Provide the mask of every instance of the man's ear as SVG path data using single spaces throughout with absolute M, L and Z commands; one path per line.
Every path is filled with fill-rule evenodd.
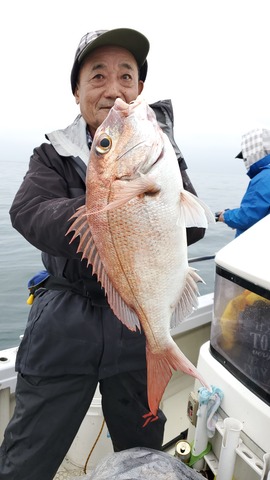
M 138 85 L 138 91 L 140 95 L 143 90 L 144 86 L 144 82 L 141 80 L 139 80 Z
M 79 89 L 78 85 L 77 84 L 75 90 L 74 95 L 77 106 L 80 102 Z

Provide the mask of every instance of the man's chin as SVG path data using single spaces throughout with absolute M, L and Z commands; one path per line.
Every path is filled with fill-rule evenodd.
M 103 122 L 108 115 L 111 109 L 109 108 L 107 109 L 103 109 L 99 111 L 99 115 L 100 125 Z

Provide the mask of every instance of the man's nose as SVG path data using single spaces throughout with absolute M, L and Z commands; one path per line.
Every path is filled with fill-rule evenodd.
M 111 81 L 107 83 L 105 95 L 108 97 L 115 99 L 119 97 L 120 98 L 124 97 L 123 96 L 121 93 L 121 88 L 118 81 Z

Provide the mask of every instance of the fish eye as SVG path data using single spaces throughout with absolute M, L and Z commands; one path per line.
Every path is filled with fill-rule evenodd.
M 95 148 L 98 153 L 102 154 L 106 153 L 110 150 L 112 145 L 112 141 L 111 137 L 106 134 L 102 134 L 96 144 Z

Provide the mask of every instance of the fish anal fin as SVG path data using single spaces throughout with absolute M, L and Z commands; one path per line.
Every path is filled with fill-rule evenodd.
M 173 313 L 171 319 L 170 328 L 174 328 L 177 326 L 198 307 L 198 300 L 199 292 L 197 284 L 199 282 L 205 283 L 202 279 L 197 273 L 195 269 L 189 267 L 187 272 L 185 284 L 178 302 L 174 307 Z
M 177 370 L 192 376 L 200 381 L 202 385 L 209 389 L 210 388 L 196 368 L 177 346 L 173 340 L 172 341 L 165 350 L 157 354 L 151 352 L 148 346 L 146 347 L 147 369 L 147 377 L 148 399 L 149 408 L 151 413 L 156 416 L 158 411 L 159 405 L 166 387 L 172 375 L 172 370 Z

